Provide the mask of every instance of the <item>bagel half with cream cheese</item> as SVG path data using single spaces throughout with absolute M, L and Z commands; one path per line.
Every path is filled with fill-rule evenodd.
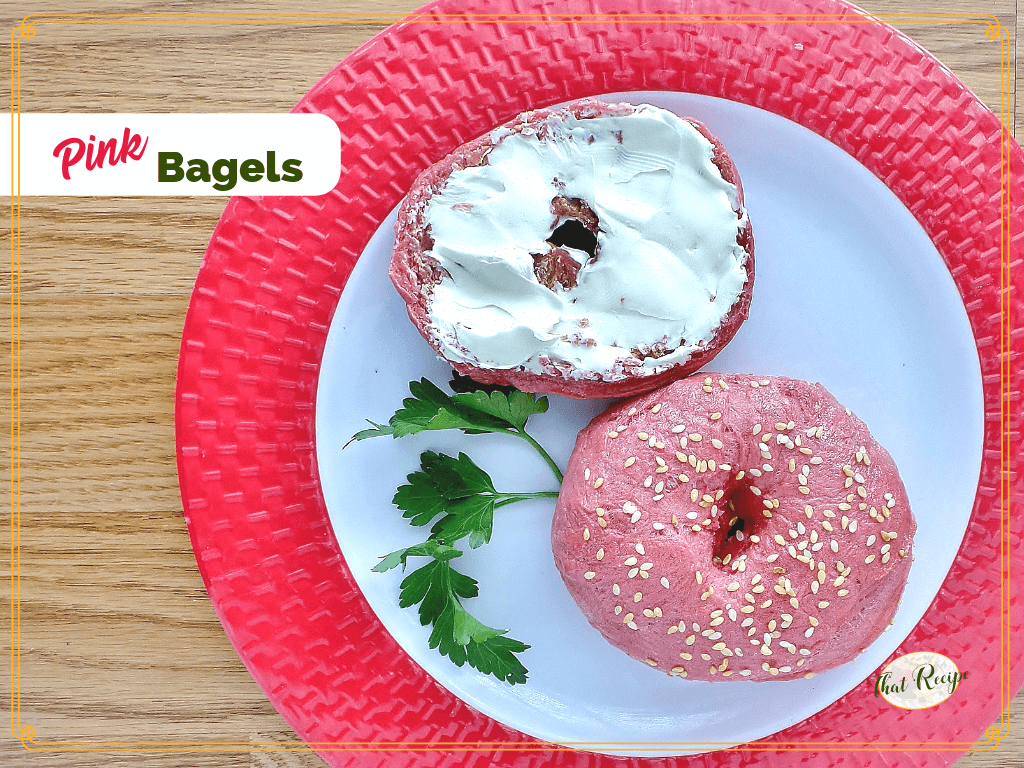
M 610 104 L 587 98 L 559 108 L 528 112 L 458 149 L 419 175 L 399 210 L 390 275 L 420 333 L 453 368 L 477 381 L 580 398 L 629 396 L 654 389 L 703 367 L 731 339 L 748 314 L 754 275 L 754 245 L 738 173 L 723 146 L 701 123 L 649 105 Z
M 666 673 L 695 680 L 771 680 L 810 676 L 853 660 L 892 622 L 910 570 L 916 525 L 903 484 L 891 456 L 872 438 L 865 425 L 821 386 L 788 378 L 709 374 L 690 378 L 616 406 L 595 418 L 578 436 L 557 501 L 552 530 L 553 558 L 565 584 L 590 623 L 620 650 Z

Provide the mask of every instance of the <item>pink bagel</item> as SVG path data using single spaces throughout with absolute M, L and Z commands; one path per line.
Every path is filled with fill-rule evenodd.
M 581 369 L 564 359 L 538 357 L 539 370 L 529 370 L 524 364 L 498 368 L 482 362 L 463 346 L 458 359 L 443 350 L 442 333 L 430 315 L 435 287 L 449 276 L 432 253 L 434 242 L 426 212 L 432 199 L 443 191 L 451 176 L 459 170 L 485 166 L 496 144 L 514 134 L 544 135 L 554 121 L 629 116 L 640 108 L 627 104 L 608 104 L 584 98 L 557 109 L 544 109 L 525 113 L 492 132 L 467 143 L 421 173 L 401 206 L 396 225 L 396 238 L 389 275 L 406 304 L 409 316 L 427 342 L 458 371 L 481 383 L 507 385 L 529 392 L 549 392 L 576 398 L 606 398 L 630 396 L 651 390 L 688 375 L 709 362 L 731 340 L 749 312 L 754 276 L 754 244 L 749 221 L 745 219 L 742 188 L 736 168 L 719 140 L 696 120 L 684 119 L 710 144 L 711 162 L 724 181 L 735 187 L 737 231 L 733 243 L 739 246 L 745 281 L 740 291 L 708 338 L 696 342 L 687 357 L 660 365 L 649 361 L 658 360 L 673 343 L 678 347 L 685 339 L 646 339 L 625 347 L 613 366 L 599 370 Z M 575 287 L 576 270 L 587 270 L 574 265 L 566 252 L 553 247 L 548 260 L 536 270 L 538 281 L 545 282 L 552 291 L 564 289 L 563 283 Z M 575 200 L 551 200 L 550 229 L 569 219 L 580 220 L 596 234 L 601 224 L 587 205 Z M 584 338 L 579 344 L 584 347 L 590 342 Z M 650 275 L 651 281 L 658 281 L 660 276 Z
M 820 385 L 787 378 L 709 373 L 684 380 L 612 408 L 594 419 L 579 435 L 567 468 L 552 524 L 552 549 L 562 580 L 592 625 L 623 652 L 671 675 L 699 680 L 772 680 L 811 676 L 853 660 L 891 623 L 910 570 L 915 521 L 894 461 L 857 418 Z

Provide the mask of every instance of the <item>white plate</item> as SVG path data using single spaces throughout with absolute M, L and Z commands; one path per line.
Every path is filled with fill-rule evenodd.
M 390 500 L 424 450 L 465 451 L 492 476 L 499 490 L 550 490 L 556 486 L 548 469 L 524 443 L 508 438 L 440 432 L 342 445 L 370 419 L 385 422 L 407 395 L 408 381 L 425 376 L 444 386 L 451 371 L 416 332 L 386 274 L 393 238 L 394 211 L 369 243 L 346 286 L 330 329 L 318 385 L 316 421 L 317 457 L 326 504 L 344 557 L 371 607 L 403 648 L 443 686 L 486 715 L 540 739 L 618 754 L 687 754 L 713 746 L 613 747 L 609 742 L 692 742 L 745 743 L 771 734 L 818 712 L 863 681 L 911 631 L 939 589 L 965 531 L 976 492 L 984 425 L 980 366 L 966 311 L 945 264 L 913 216 L 879 180 L 842 150 L 797 124 L 760 109 L 706 96 L 659 92 L 607 95 L 603 99 L 651 103 L 702 121 L 722 140 L 740 172 L 756 245 L 756 276 L 750 317 L 708 370 L 794 377 L 822 383 L 865 422 L 898 464 L 918 521 L 913 568 L 895 623 L 855 662 L 814 678 L 780 682 L 696 682 L 670 678 L 613 648 L 586 621 L 562 585 L 550 552 L 551 500 L 518 504 L 498 511 L 492 543 L 463 556 L 458 568 L 480 581 L 480 596 L 465 603 L 470 613 L 533 647 L 520 657 L 530 673 L 528 684 L 510 686 L 465 667 L 457 668 L 426 645 L 430 627 L 421 627 L 415 610 L 397 608 L 401 572 L 370 573 L 380 556 L 423 539 L 426 531 L 410 527 Z M 564 468 L 577 432 L 607 403 L 551 397 L 550 412 L 531 418 L 531 430 Z

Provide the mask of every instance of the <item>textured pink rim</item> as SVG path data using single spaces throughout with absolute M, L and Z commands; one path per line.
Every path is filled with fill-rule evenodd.
M 1007 227 L 1013 233 L 1014 291 L 1006 296 L 1012 329 L 1019 317 L 1021 206 L 1014 204 L 1009 224 L 1000 221 L 1001 124 L 954 76 L 913 42 L 881 23 L 853 23 L 862 17 L 854 7 L 827 0 L 743 0 L 729 4 L 729 14 L 835 14 L 840 20 L 787 24 L 774 20 L 737 22 L 419 23 L 397 25 L 376 36 L 325 76 L 296 106 L 297 111 L 326 113 L 338 122 L 342 136 L 342 178 L 334 192 L 319 198 L 233 198 L 219 221 L 200 269 L 183 332 L 176 399 L 177 458 L 184 511 L 200 570 L 224 628 L 248 669 L 289 724 L 332 765 L 747 766 L 769 759 L 778 766 L 824 761 L 843 766 L 946 766 L 978 739 L 1024 682 L 1022 654 L 1006 650 L 1004 634 L 1021 629 L 1022 608 L 1012 605 L 1008 628 L 1001 625 L 1000 508 L 1001 373 L 1000 246 Z M 971 672 L 970 689 L 931 709 L 905 712 L 873 696 L 869 680 L 815 716 L 753 745 L 688 758 L 622 759 L 581 752 L 517 751 L 536 742 L 481 715 L 440 687 L 406 656 L 372 614 L 350 576 L 328 522 L 314 461 L 314 400 L 326 332 L 347 278 L 367 241 L 421 169 L 458 145 L 524 110 L 594 94 L 631 90 L 675 90 L 718 96 L 772 111 L 806 126 L 847 151 L 886 183 L 921 223 L 946 261 L 965 302 L 981 357 L 987 425 L 981 478 L 968 532 L 947 579 L 924 618 L 894 656 L 921 649 L 943 653 Z M 571 0 L 553 7 L 540 0 L 439 0 L 426 13 L 615 13 L 615 0 Z M 713 0 L 641 0 L 628 10 L 640 14 L 717 13 L 723 8 Z M 508 744 L 475 751 L 399 747 L 354 751 L 345 743 L 454 742 Z M 1003 490 L 1006 505 L 1024 496 L 1024 455 L 1013 454 Z M 1021 520 L 1010 520 L 1005 539 L 1014 567 L 1022 566 Z M 1010 437 L 1020 439 L 1020 408 L 1008 415 Z M 823 741 L 836 745 L 793 750 L 783 744 Z M 1021 364 L 1010 358 L 1010 380 L 1016 388 Z M 1019 169 L 1024 155 L 1014 144 L 1011 161 Z M 1010 193 L 1020 200 L 1021 184 L 1014 180 Z

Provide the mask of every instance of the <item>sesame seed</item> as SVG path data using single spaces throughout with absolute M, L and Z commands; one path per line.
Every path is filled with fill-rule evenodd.
M 613 594 L 616 596 L 620 595 L 621 590 L 618 584 L 614 582 L 612 589 Z
M 642 543 L 638 542 L 635 546 L 635 551 L 636 549 L 637 553 L 642 555 L 645 554 L 645 549 Z
M 665 529 L 665 525 L 659 522 L 655 522 L 653 523 L 652 524 L 652 528 L 656 531 L 660 531 Z
M 651 412 L 655 414 L 656 414 L 660 411 L 662 407 L 662 403 L 657 403 L 652 407 Z
M 673 426 L 671 430 L 672 433 L 677 434 L 682 433 L 685 429 L 685 424 L 678 424 Z
M 756 486 L 752 485 L 751 484 L 750 489 L 750 490 L 753 494 L 757 496 L 761 496 L 763 494 L 762 493 L 761 489 Z
M 635 603 L 637 603 L 641 601 L 643 597 L 642 592 L 636 591 L 633 597 Z
M 603 484 L 604 482 L 604 478 L 598 478 L 594 483 L 594 488 L 596 489 L 600 488 Z
M 704 438 L 698 433 L 692 433 L 688 435 L 689 440 L 696 442 L 701 442 Z
M 720 412 L 715 412 L 710 415 L 710 420 L 714 421 L 720 419 L 722 415 Z
M 632 457 L 627 458 L 624 464 L 625 467 L 628 468 L 632 466 L 636 461 L 638 459 L 634 456 L 630 456 Z
M 638 626 L 635 622 L 631 621 L 627 623 L 628 627 L 633 630 L 637 630 Z
M 668 589 L 670 585 L 668 580 L 667 577 L 661 577 L 660 582 L 663 587 L 667 589 Z
M 638 559 L 634 556 L 631 556 L 625 560 L 623 564 L 626 566 L 634 566 L 638 563 Z
M 639 568 L 634 567 L 629 570 L 626 576 L 631 579 L 636 577 L 640 572 Z
M 596 559 L 599 561 L 603 560 L 604 556 L 605 553 L 603 548 L 602 548 L 597 551 L 596 555 Z
M 596 575 L 596 573 L 592 571 L 589 571 L 584 574 L 584 578 L 588 580 L 589 580 L 593 579 Z
M 646 441 L 650 438 L 649 437 L 648 433 L 644 432 L 638 432 L 636 435 L 637 439 L 642 441 Z
M 875 560 L 876 556 L 876 555 L 872 554 L 865 558 L 865 564 L 869 564 Z
M 622 607 L 621 605 L 617 605 L 614 609 L 614 613 L 616 616 L 620 615 L 622 611 Z
M 851 521 L 849 526 L 849 530 L 851 533 L 855 533 L 857 529 L 858 525 L 857 520 L 852 520 L 854 521 Z
M 645 572 L 649 570 L 653 567 L 653 563 L 649 562 L 645 562 L 640 565 L 640 571 Z
M 584 528 L 583 533 L 583 539 L 585 540 L 589 540 L 591 535 L 589 529 L 590 528 Z
M 654 486 L 655 493 L 659 494 L 663 492 L 665 485 L 664 481 L 660 481 Z
M 613 430 L 613 431 L 608 432 L 608 437 L 612 439 L 618 438 L 619 434 L 618 432 Z

